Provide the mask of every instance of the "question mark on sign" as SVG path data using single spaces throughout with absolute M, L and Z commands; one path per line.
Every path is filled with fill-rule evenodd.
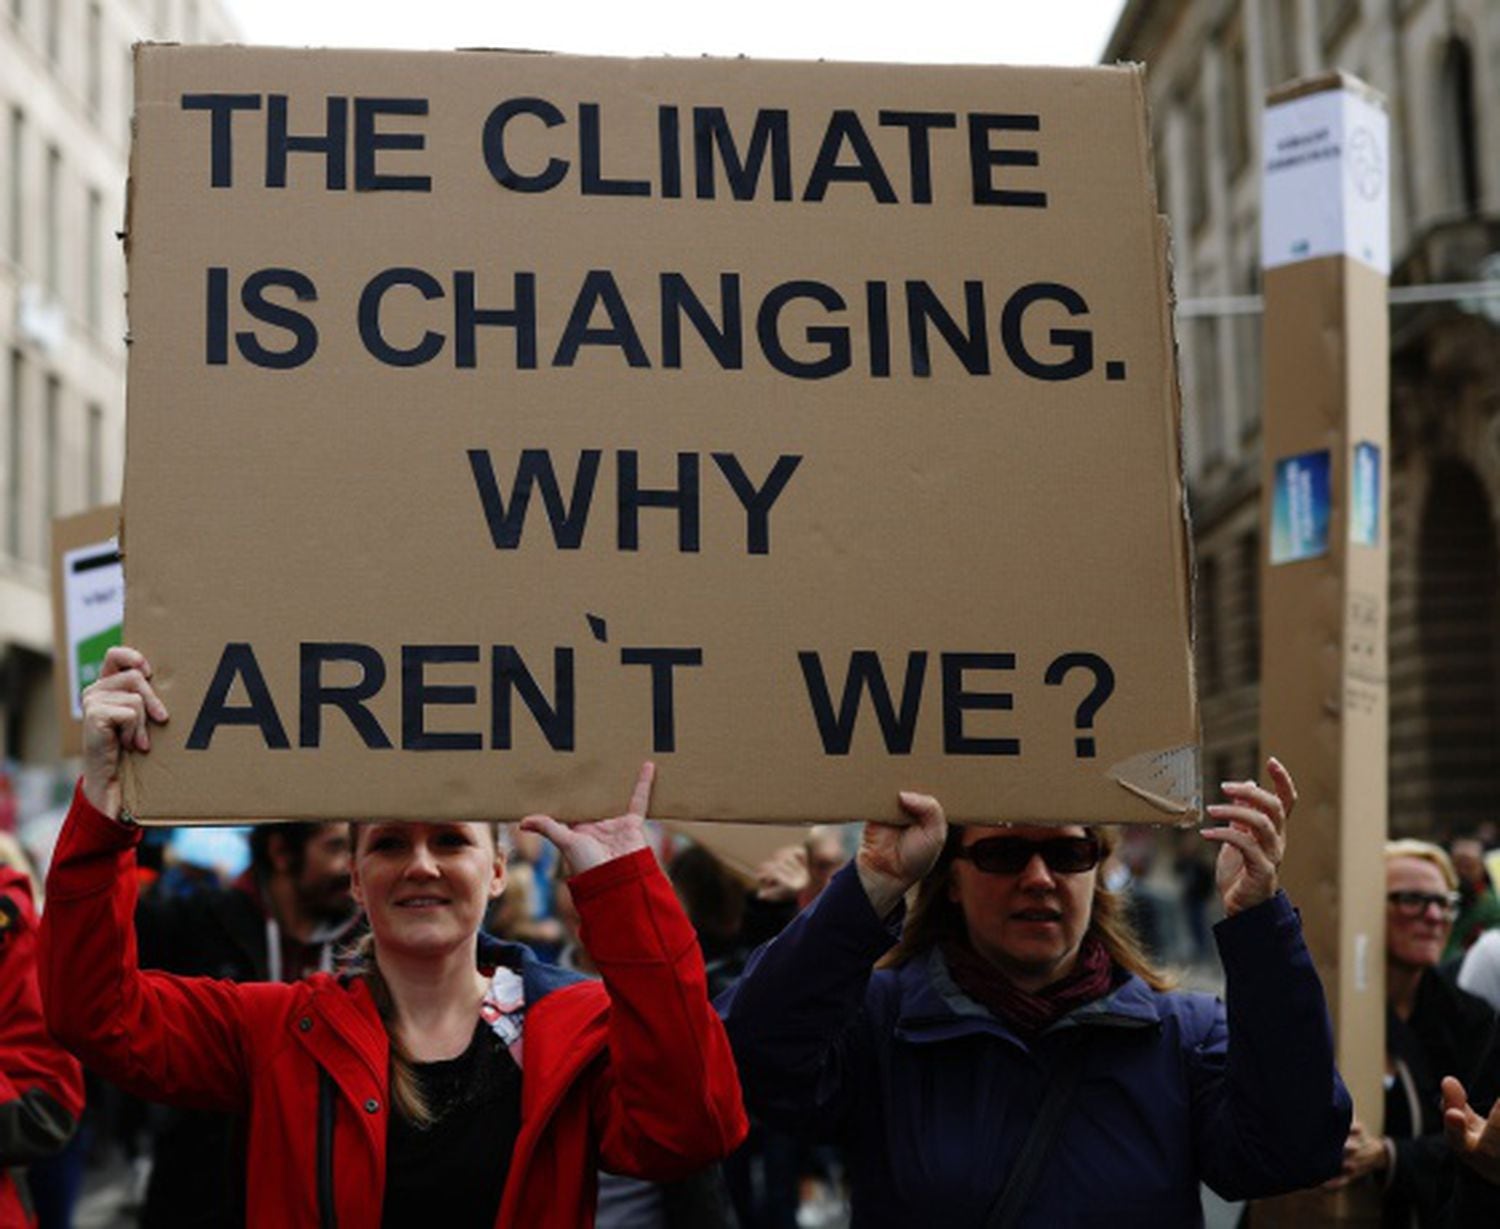
M 1079 730 L 1092 730 L 1095 715 L 1113 693 L 1115 682 L 1114 669 L 1101 657 L 1093 653 L 1075 652 L 1059 656 L 1049 665 L 1044 680 L 1047 685 L 1055 686 L 1061 684 L 1068 673 L 1076 668 L 1089 671 L 1094 677 L 1094 686 L 1078 705 L 1075 715 L 1075 727 Z M 1087 735 L 1075 738 L 1075 755 L 1080 758 L 1093 758 L 1096 753 L 1095 740 Z

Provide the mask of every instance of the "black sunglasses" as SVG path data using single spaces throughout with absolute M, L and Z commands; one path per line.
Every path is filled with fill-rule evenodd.
M 1096 867 L 1101 858 L 1102 845 L 1094 836 L 1049 838 L 1037 840 L 1008 836 L 996 836 L 982 839 L 956 850 L 955 857 L 971 861 L 978 871 L 988 874 L 1017 874 L 1027 866 L 1035 855 L 1040 854 L 1047 868 L 1054 873 L 1071 874 L 1086 872 Z

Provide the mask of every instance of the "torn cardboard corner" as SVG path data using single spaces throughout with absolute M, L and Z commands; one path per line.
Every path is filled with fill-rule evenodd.
M 1166 246 L 1156 208 L 1140 70 L 834 64 L 148 46 L 138 49 L 129 250 L 130 318 L 126 508 L 130 529 L 128 640 L 150 656 L 171 720 L 127 776 L 127 805 L 147 822 L 340 818 L 510 818 L 541 810 L 569 820 L 612 814 L 644 758 L 660 764 L 652 812 L 663 819 L 771 823 L 898 819 L 901 788 L 935 793 L 954 822 L 1176 822 L 1192 793 L 1131 771 L 1125 790 L 1104 769 L 1198 742 L 1189 635 L 1188 549 Z
M 1202 812 L 1200 750 L 1197 743 L 1160 752 L 1147 752 L 1111 766 L 1107 775 L 1132 794 L 1186 824 L 1196 822 Z

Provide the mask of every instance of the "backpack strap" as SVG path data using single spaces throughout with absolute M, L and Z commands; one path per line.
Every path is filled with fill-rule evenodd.
M 1014 1229 L 1056 1140 L 1081 1077 L 1084 1064 L 1084 1046 L 1079 1040 L 1062 1047 L 1035 1119 L 1001 1192 L 992 1206 L 985 1222 L 985 1229 Z

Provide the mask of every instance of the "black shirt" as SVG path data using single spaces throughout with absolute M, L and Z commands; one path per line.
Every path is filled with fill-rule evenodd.
M 456 1229 L 488 1229 L 495 1224 L 520 1122 L 522 1072 L 487 1022 L 479 1020 L 467 1051 L 454 1059 L 413 1065 L 418 1082 L 437 1120 L 425 1130 L 413 1126 L 394 1106 L 388 1118 L 386 1176 L 381 1229 L 431 1229 L 439 1212 L 442 1225 Z

